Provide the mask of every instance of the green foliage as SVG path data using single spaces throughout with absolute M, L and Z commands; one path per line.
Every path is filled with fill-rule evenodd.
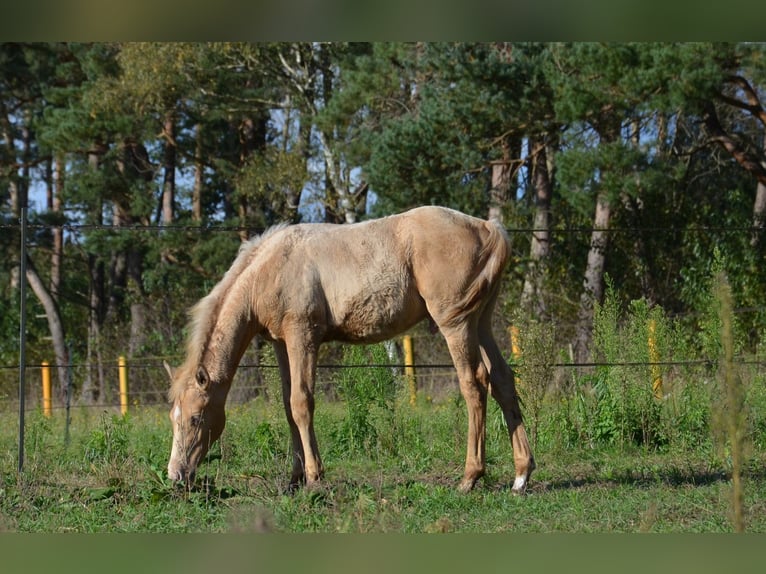
M 553 407 L 550 432 L 558 427 L 562 429 L 561 434 L 546 440 L 566 449 L 579 441 L 592 445 L 611 446 L 622 450 L 638 447 L 654 449 L 684 448 L 692 441 L 699 441 L 701 433 L 706 434 L 709 399 L 706 389 L 688 376 L 688 370 L 677 372 L 662 363 L 686 360 L 682 335 L 659 307 L 650 307 L 645 300 L 632 301 L 627 310 L 623 309 L 613 284 L 608 280 L 604 303 L 596 306 L 594 319 L 593 356 L 596 364 L 590 371 L 575 377 L 573 387 L 559 396 Z
M 341 451 L 375 453 L 383 449 L 391 450 L 396 444 L 392 436 L 397 379 L 389 368 L 379 366 L 388 363 L 388 357 L 384 346 L 379 344 L 368 346 L 346 346 L 344 351 L 342 364 L 350 368 L 340 369 L 335 378 L 337 393 L 346 406 L 346 417 L 334 435 L 334 443 Z M 358 368 L 367 364 L 376 365 L 371 368 Z
M 735 351 L 733 321 L 733 308 L 731 286 L 723 273 L 718 273 L 714 279 L 714 294 L 718 303 L 721 328 L 720 333 L 722 352 L 720 360 L 717 395 L 714 399 L 718 404 L 714 411 L 715 419 L 713 428 L 720 427 L 725 438 L 721 443 L 727 449 L 730 462 L 732 479 L 732 512 L 735 531 L 740 532 L 744 531 L 744 521 L 742 479 L 743 466 L 747 463 L 747 422 L 748 416 L 745 405 L 746 390 L 738 367 L 734 362 Z
M 608 284 L 604 305 L 597 305 L 594 320 L 594 345 L 597 350 L 594 354 L 596 360 L 611 365 L 597 367 L 597 377 L 593 385 L 598 405 L 597 430 L 596 440 L 614 443 L 622 445 L 631 443 L 650 445 L 656 445 L 662 442 L 659 424 L 659 405 L 655 403 L 652 392 L 652 374 L 649 366 L 638 366 L 651 362 L 649 354 L 649 309 L 645 301 L 632 301 L 627 323 L 620 328 L 621 313 L 617 303 L 613 286 Z
M 402 107 L 380 122 L 381 129 L 370 131 L 365 136 L 369 142 L 370 158 L 365 168 L 368 179 L 379 197 L 378 212 L 384 212 L 433 203 L 450 206 L 477 215 L 486 213 L 488 203 L 489 163 L 501 155 L 498 143 L 510 123 L 530 120 L 526 115 L 535 84 L 525 47 L 519 46 L 517 58 L 509 62 L 502 50 L 488 44 L 438 44 L 417 46 L 399 56 L 405 71 L 411 73 L 401 81 L 407 89 L 392 86 L 390 98 Z M 538 103 L 541 94 L 536 92 Z
M 613 283 L 608 280 L 604 303 L 596 307 L 594 326 L 594 359 L 597 364 L 590 370 L 575 376 L 572 383 L 549 395 L 536 419 L 540 419 L 539 442 L 544 448 L 567 449 L 585 443 L 595 448 L 611 447 L 623 452 L 638 448 L 671 452 L 684 452 L 690 449 L 701 449 L 712 453 L 713 445 L 736 444 L 740 452 L 750 452 L 745 446 L 761 439 L 763 424 L 759 409 L 765 399 L 758 370 L 745 365 L 747 332 L 737 328 L 736 316 L 722 308 L 719 283 L 710 282 L 706 306 L 697 314 L 701 330 L 690 337 L 687 318 L 669 317 L 659 306 L 649 306 L 645 300 L 632 301 L 626 306 L 621 303 Z M 728 446 L 718 454 L 725 459 L 735 446 Z M 723 324 L 727 312 L 731 326 L 727 336 Z M 729 363 L 724 360 L 724 348 L 729 348 Z M 731 398 L 732 388 L 738 389 L 737 400 Z
M 519 356 L 514 358 L 515 383 L 524 408 L 525 420 L 533 450 L 537 448 L 540 428 L 543 423 L 542 416 L 548 398 L 552 390 L 555 370 L 553 366 L 557 361 L 555 325 L 531 318 L 518 317 L 513 321 L 518 330 L 519 337 L 518 346 Z
M 272 147 L 267 149 L 263 154 L 253 155 L 242 168 L 236 178 L 237 196 L 251 204 L 261 206 L 261 222 L 252 221 L 252 224 L 260 225 L 263 229 L 275 224 L 296 219 L 297 205 L 290 205 L 287 201 L 289 192 L 298 195 L 305 185 L 307 178 L 304 167 L 305 158 L 300 150 L 293 152 L 286 152 Z
M 124 462 L 128 454 L 128 449 L 131 419 L 115 415 L 110 416 L 103 414 L 100 419 L 100 426 L 91 432 L 84 446 L 84 454 L 87 461 L 94 463 L 111 463 Z
M 0 359 L 6 364 L 12 364 L 14 360 L 18 360 L 18 339 L 19 325 L 16 319 L 18 314 L 15 311 L 19 304 L 15 301 L 0 299 Z

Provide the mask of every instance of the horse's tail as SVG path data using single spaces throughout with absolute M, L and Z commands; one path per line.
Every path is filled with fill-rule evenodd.
M 487 253 L 487 259 L 484 265 L 483 273 L 491 284 L 499 283 L 503 272 L 510 258 L 511 252 L 510 240 L 505 229 L 499 221 L 493 219 L 486 222 L 485 225 L 489 232 L 488 238 L 482 251 Z
M 499 284 L 504 270 L 510 258 L 511 248 L 508 236 L 504 228 L 498 221 L 491 220 L 483 222 L 487 233 L 477 259 L 475 267 L 477 271 L 467 288 L 462 299 L 457 303 L 447 319 L 447 324 L 460 322 L 483 306 L 493 296 Z

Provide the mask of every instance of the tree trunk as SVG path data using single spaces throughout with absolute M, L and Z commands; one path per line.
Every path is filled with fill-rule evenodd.
M 754 246 L 758 243 L 760 235 L 761 234 L 766 223 L 766 184 L 759 181 L 756 188 L 756 196 L 754 204 L 753 223 L 754 230 L 751 239 L 751 245 Z
M 717 143 L 731 155 L 739 165 L 749 172 L 761 183 L 766 185 L 766 159 L 764 156 L 763 148 L 757 153 L 747 148 L 736 138 L 731 136 L 721 125 L 715 107 L 712 102 L 708 102 L 704 107 L 703 120 L 710 135 L 710 141 Z
M 647 248 L 647 234 L 645 230 L 643 203 L 640 197 L 641 183 L 641 172 L 635 171 L 633 176 L 638 184 L 639 196 L 632 196 L 626 193 L 621 194 L 621 203 L 626 217 L 633 221 L 633 227 L 638 230 L 632 243 L 633 259 L 635 263 L 635 274 L 639 279 L 642 293 L 650 304 L 654 304 L 657 300 L 654 282 L 655 277 L 652 251 Z M 635 150 L 639 150 L 641 137 L 641 126 L 639 120 L 635 119 L 631 122 L 631 129 L 630 142 Z M 660 131 L 665 129 L 660 124 Z
M 175 181 L 176 159 L 175 124 L 175 113 L 172 109 L 165 116 L 163 133 L 164 137 L 163 164 L 164 171 L 163 176 L 162 199 L 162 223 L 168 225 L 172 223 L 174 219 L 174 211 L 176 180 Z
M 751 246 L 757 246 L 760 236 L 766 223 L 766 180 L 762 179 L 758 179 L 757 184 L 753 212 L 753 225 L 754 229 L 751 239 Z M 766 133 L 764 133 L 762 148 L 764 152 L 764 158 L 766 158 Z
M 2 116 L 2 135 L 6 145 L 7 158 L 23 166 L 21 175 L 14 168 L 8 175 L 8 188 L 12 213 L 17 219 L 21 215 L 21 207 L 28 207 L 29 158 L 31 145 L 31 134 L 26 122 L 21 128 L 21 132 L 23 144 L 21 158 L 17 156 L 15 128 L 8 116 L 5 112 Z M 21 280 L 19 266 L 13 265 L 10 276 L 10 286 L 13 291 L 18 290 Z M 24 112 L 24 117 L 29 120 L 29 112 Z M 5 111 L 5 105 L 2 110 Z
M 302 135 L 311 136 L 311 126 L 315 118 L 319 115 L 320 105 L 326 107 L 333 96 L 333 90 L 337 89 L 331 50 L 324 44 L 292 45 L 290 55 L 279 54 L 283 72 L 292 82 L 295 93 L 299 94 L 303 116 L 300 123 Z M 359 201 L 365 194 L 357 194 L 351 191 L 349 177 L 344 177 L 342 159 L 332 145 L 333 134 L 330 130 L 316 129 L 324 165 L 325 185 L 324 201 L 325 205 L 325 221 L 352 223 L 356 221 L 360 210 L 364 207 Z M 366 186 L 363 182 L 358 189 L 366 190 Z M 310 151 L 307 145 L 305 152 Z M 306 130 L 302 129 L 305 124 Z
M 112 252 L 110 257 L 109 272 L 109 280 L 104 287 L 108 287 L 108 293 L 104 290 L 105 296 L 109 295 L 105 302 L 104 311 L 104 322 L 112 323 L 118 321 L 127 295 L 127 280 L 128 254 L 130 247 L 126 247 L 122 250 Z M 116 230 L 132 223 L 131 218 L 120 202 L 114 202 L 112 216 L 112 225 Z
M 93 404 L 99 397 L 99 390 L 104 387 L 104 378 L 103 365 L 101 359 L 101 327 L 104 319 L 105 311 L 104 295 L 105 289 L 104 263 L 96 255 L 91 253 L 88 257 L 89 283 L 89 310 L 88 317 L 87 362 L 89 366 L 81 389 L 80 400 L 86 404 Z M 101 158 L 106 152 L 107 146 L 99 142 L 95 144 L 88 158 L 89 168 L 93 171 L 99 170 Z M 99 196 L 93 207 L 94 224 L 99 225 L 103 224 L 102 202 Z
M 104 376 L 101 358 L 101 329 L 104 312 L 104 264 L 93 254 L 88 255 L 89 280 L 89 292 L 88 335 L 86 352 L 88 368 L 81 391 L 80 400 L 86 404 L 94 404 L 99 398 L 99 393 L 104 385 Z
M 255 153 L 262 153 L 267 145 L 268 117 L 264 112 L 259 111 L 242 119 L 239 126 L 239 161 L 238 168 L 243 168 Z M 240 225 L 244 228 L 239 231 L 241 241 L 246 242 L 250 236 L 247 227 L 255 208 L 251 205 L 246 193 L 239 194 L 238 212 L 240 220 Z
M 517 170 L 518 164 L 517 159 L 520 155 L 520 142 L 517 137 L 513 142 L 508 138 L 504 138 L 502 144 L 502 159 L 498 161 L 492 162 L 491 183 L 488 219 L 497 221 L 502 224 L 504 222 L 503 211 L 511 198 L 512 192 L 512 180 Z
M 52 228 L 52 243 L 50 289 L 51 294 L 55 301 L 58 301 L 60 290 L 62 273 L 63 251 L 63 230 L 61 226 L 57 226 Z M 55 169 L 53 177 L 52 194 L 49 203 L 49 208 L 53 213 L 60 214 L 62 207 L 62 201 L 61 197 L 63 193 L 65 168 L 65 164 L 64 155 L 60 153 L 56 155 L 55 165 Z
M 29 256 L 27 259 L 26 278 L 32 290 L 44 308 L 53 345 L 60 388 L 60 396 L 63 401 L 65 397 L 67 388 L 67 366 L 69 361 L 63 324 L 57 303 L 45 286 L 37 272 Z
M 130 314 L 130 333 L 127 352 L 132 357 L 141 350 L 146 339 L 146 295 L 143 288 L 143 262 L 145 254 L 144 243 L 141 238 L 135 237 L 123 251 L 114 254 L 115 260 L 119 265 L 121 276 L 116 276 L 112 288 L 117 294 L 119 302 L 123 307 L 127 298 Z M 165 168 L 163 188 L 162 211 L 162 223 L 172 222 L 174 212 L 175 164 L 174 118 L 171 111 L 165 118 L 164 135 L 166 144 L 163 163 Z M 125 142 L 123 163 L 120 170 L 129 188 L 136 184 L 150 186 L 153 179 L 153 170 L 148 158 L 148 153 L 144 145 L 131 140 Z M 135 214 L 131 200 L 127 197 L 122 202 L 116 201 L 114 207 L 114 223 L 116 227 L 139 224 L 148 224 L 148 220 Z M 109 311 L 117 315 L 121 309 L 116 306 Z
M 543 317 L 547 311 L 544 296 L 544 279 L 551 247 L 550 242 L 550 216 L 552 196 L 552 186 L 545 141 L 541 139 L 534 138 L 529 141 L 530 157 L 532 161 L 532 183 L 535 196 L 535 212 L 528 267 L 523 285 L 521 299 L 521 305 L 531 316 Z
M 192 217 L 195 222 L 201 223 L 203 214 L 202 207 L 202 201 L 204 181 L 204 162 L 202 128 L 201 124 L 197 124 L 195 132 L 195 171 L 194 184 L 192 196 Z
M 288 220 L 297 224 L 299 217 L 298 210 L 300 198 L 300 189 L 295 189 L 289 185 L 283 187 L 284 199 L 286 210 L 284 210 L 288 215 Z M 290 99 L 288 94 L 287 99 L 288 103 L 284 110 L 285 117 L 283 125 L 282 142 L 282 153 L 287 154 L 289 150 L 290 135 L 291 117 L 292 109 L 289 103 Z M 307 162 L 303 162 L 304 173 Z M 306 156 L 305 150 L 302 150 L 302 156 Z M 303 140 L 299 140 L 299 145 L 303 144 Z
M 127 288 L 130 304 L 130 314 L 131 318 L 128 354 L 132 358 L 141 352 L 147 337 L 147 329 L 146 294 L 143 288 L 143 253 L 138 246 L 128 251 L 127 268 L 128 281 Z
M 606 191 L 602 190 L 598 195 L 594 219 L 594 228 L 592 232 L 585 273 L 577 321 L 575 328 L 574 357 L 576 363 L 588 362 L 589 358 L 594 312 L 594 303 L 601 300 L 603 293 L 603 276 L 605 264 L 606 249 L 608 244 L 608 235 L 605 230 L 609 227 L 611 212 L 611 205 Z
M 354 223 L 357 219 L 356 206 L 352 198 L 348 185 L 344 180 L 338 155 L 330 145 L 333 140 L 332 133 L 320 128 L 318 131 L 324 160 L 325 174 L 325 185 L 326 221 L 337 223 Z M 321 100 L 322 104 L 326 108 L 334 95 L 335 83 L 335 75 L 329 53 L 325 46 L 321 45 L 316 47 L 317 53 L 316 57 L 317 65 L 314 73 L 318 79 L 321 75 L 321 94 L 313 94 Z M 318 107 L 316 102 L 311 102 L 311 109 L 314 116 L 318 115 Z

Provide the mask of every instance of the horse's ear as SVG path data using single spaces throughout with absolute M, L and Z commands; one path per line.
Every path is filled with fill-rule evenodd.
M 196 380 L 199 386 L 204 388 L 208 387 L 210 382 L 210 378 L 208 373 L 204 366 L 199 366 L 196 375 Z
M 175 371 L 174 370 L 167 362 L 168 361 L 163 361 L 163 365 L 171 380 L 173 380 Z

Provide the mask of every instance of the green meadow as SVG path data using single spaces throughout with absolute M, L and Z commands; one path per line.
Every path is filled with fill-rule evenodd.
M 463 496 L 455 490 L 462 471 L 466 417 L 459 394 L 436 403 L 423 400 L 411 407 L 401 393 L 368 402 L 360 414 L 353 398 L 344 401 L 319 398 L 316 425 L 326 469 L 323 485 L 286 494 L 291 458 L 287 426 L 277 401 L 256 400 L 229 408 L 227 429 L 200 469 L 196 484 L 189 490 L 169 482 L 164 475 L 172 435 L 165 407 L 136 409 L 124 417 L 113 412 L 75 411 L 68 444 L 64 444 L 64 416 L 30 413 L 26 427 L 26 458 L 22 474 L 17 473 L 16 413 L 1 413 L 0 531 L 41 532 L 166 532 L 386 532 L 409 533 L 442 532 L 734 532 L 731 463 L 728 451 L 707 438 L 682 446 L 566 444 L 562 433 L 558 446 L 544 436 L 557 431 L 538 427 L 537 470 L 525 496 L 514 496 L 509 489 L 513 478 L 512 453 L 499 409 L 490 403 L 487 446 L 488 473 L 473 492 Z M 742 473 L 742 504 L 746 532 L 766 532 L 766 479 L 763 450 L 750 448 Z

